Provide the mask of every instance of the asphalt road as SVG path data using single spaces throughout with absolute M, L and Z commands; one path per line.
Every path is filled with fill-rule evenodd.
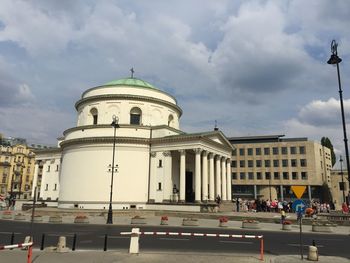
M 128 250 L 130 241 L 130 237 L 126 236 L 121 236 L 119 232 L 130 232 L 133 226 L 101 225 L 55 224 L 42 223 L 33 225 L 34 240 L 36 248 L 40 248 L 43 233 L 45 233 L 44 247 L 57 246 L 57 241 L 59 236 L 67 236 L 67 246 L 72 248 L 74 234 L 77 234 L 76 246 L 76 250 L 103 250 L 105 234 L 109 235 L 107 244 L 108 250 Z M 255 253 L 259 254 L 260 241 L 256 239 L 240 239 L 209 237 L 165 236 L 140 236 L 140 250 L 157 251 L 167 251 L 231 253 Z M 244 229 L 217 229 L 194 227 L 181 227 L 139 226 L 142 231 L 162 231 L 181 232 L 214 233 L 264 235 L 264 243 L 265 253 L 276 255 L 296 254 L 300 253 L 299 233 L 283 231 L 248 230 Z M 320 255 L 345 257 L 350 259 L 350 254 L 349 249 L 350 239 L 349 235 L 322 234 L 312 233 L 303 233 L 304 254 L 307 254 L 307 246 L 312 244 L 314 239 L 319 249 Z M 0 220 L 0 244 L 10 244 L 12 231 L 15 233 L 14 243 L 22 243 L 25 236 L 30 235 L 31 229 L 31 224 L 27 222 L 21 222 Z

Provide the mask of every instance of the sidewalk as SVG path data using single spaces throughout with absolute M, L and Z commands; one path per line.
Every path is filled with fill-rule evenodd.
M 184 253 L 180 254 L 167 252 L 168 253 L 154 252 L 143 253 L 136 255 L 131 255 L 126 252 L 118 252 L 78 251 L 65 253 L 45 252 L 34 250 L 32 261 L 34 263 L 62 263 L 75 263 L 79 262 L 86 263 L 144 263 L 148 262 L 157 263 L 193 263 L 191 262 L 202 263 L 212 262 L 229 263 L 235 262 L 244 263 L 257 263 L 261 262 L 280 263 L 287 263 L 306 262 L 306 258 L 302 261 L 299 256 L 294 255 L 278 256 L 265 256 L 264 261 L 260 261 L 256 256 L 247 254 L 222 254 Z M 13 263 L 26 262 L 27 255 L 27 251 L 12 250 L 14 251 L 4 251 L 0 252 L 0 262 Z M 350 260 L 344 258 L 323 256 L 319 258 L 319 262 L 345 263 L 349 263 Z

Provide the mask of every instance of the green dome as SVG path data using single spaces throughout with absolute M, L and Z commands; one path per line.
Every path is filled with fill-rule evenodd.
M 143 88 L 158 89 L 149 83 L 140 79 L 134 78 L 124 78 L 122 79 L 114 80 L 104 84 L 105 86 L 109 85 L 114 86 L 134 86 Z

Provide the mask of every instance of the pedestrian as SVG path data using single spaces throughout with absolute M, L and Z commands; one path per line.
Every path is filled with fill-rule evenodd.
M 281 209 L 281 224 L 283 225 L 285 221 L 286 217 L 286 214 L 284 209 Z
M 237 198 L 236 201 L 236 211 L 239 212 L 240 208 L 240 198 Z

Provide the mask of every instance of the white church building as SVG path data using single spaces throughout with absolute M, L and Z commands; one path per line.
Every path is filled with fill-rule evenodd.
M 231 156 L 233 147 L 222 132 L 218 130 L 199 133 L 186 133 L 180 130 L 180 119 L 182 111 L 174 97 L 167 93 L 142 80 L 132 77 L 117 80 L 86 90 L 75 105 L 78 114 L 76 127 L 65 130 L 59 140 L 57 149 L 40 150 L 36 152 L 36 163 L 33 185 L 38 188 L 37 196 L 44 202 L 48 201 L 61 208 L 108 209 L 110 200 L 113 151 L 113 146 L 115 142 L 113 184 L 112 199 L 113 209 L 162 209 L 200 211 L 201 207 L 214 202 L 217 195 L 224 201 L 231 200 Z M 115 126 L 111 125 L 114 116 Z

